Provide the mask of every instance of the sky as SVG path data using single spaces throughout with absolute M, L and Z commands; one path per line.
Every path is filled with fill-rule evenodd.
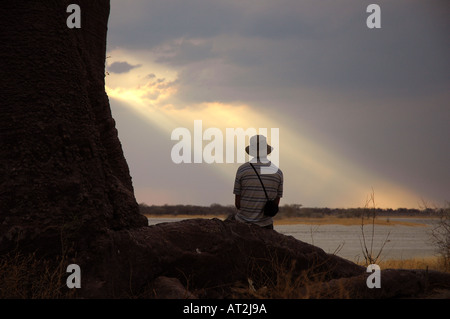
M 106 88 L 122 147 L 129 166 L 137 201 L 148 205 L 181 204 L 189 205 L 234 204 L 233 188 L 236 170 L 242 164 L 237 155 L 248 143 L 248 135 L 244 145 L 226 135 L 227 129 L 263 133 L 276 149 L 271 160 L 283 171 L 284 193 L 280 204 L 300 204 L 306 207 L 348 208 L 369 206 L 381 208 L 420 208 L 424 206 L 444 206 L 450 199 L 450 37 L 450 4 L 446 1 L 400 0 L 396 1 L 328 0 L 140 0 L 126 1 L 112 0 L 108 30 Z M 175 163 L 173 153 L 176 144 L 191 152 L 191 162 Z M 380 28 L 369 28 L 366 20 L 374 21 L 374 12 L 366 9 L 371 2 L 379 5 Z M 214 154 L 217 162 L 207 163 L 205 154 Z M 181 137 L 173 132 L 188 132 Z M 375 200 L 367 203 L 372 194 Z M 194 164 L 194 156 L 201 160 Z

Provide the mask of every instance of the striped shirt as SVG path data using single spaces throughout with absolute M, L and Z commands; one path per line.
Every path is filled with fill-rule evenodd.
M 263 188 L 259 179 L 255 172 L 248 162 L 240 166 L 237 171 L 234 186 L 233 194 L 240 196 L 240 208 L 236 215 L 236 220 L 244 222 L 253 223 L 263 227 L 270 225 L 273 223 L 272 217 L 264 216 L 263 209 L 267 200 Z M 280 169 L 273 165 L 271 165 L 274 169 L 270 175 L 264 171 L 261 175 L 261 167 L 265 166 L 264 170 L 272 164 L 270 162 L 266 163 L 256 163 L 252 163 L 258 172 L 266 190 L 269 199 L 281 198 L 283 194 L 283 175 Z

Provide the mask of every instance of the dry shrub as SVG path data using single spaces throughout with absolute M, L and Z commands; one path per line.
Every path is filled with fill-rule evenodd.
M 415 258 L 405 259 L 394 259 L 380 260 L 378 263 L 381 269 L 412 269 L 433 270 L 443 272 L 450 272 L 450 270 L 446 266 L 445 260 L 440 256 L 434 256 L 432 257 Z M 365 262 L 364 261 L 357 263 L 362 266 L 366 266 Z
M 448 203 L 446 208 L 437 209 L 440 218 L 438 224 L 434 228 L 432 232 L 432 240 L 436 247 L 441 258 L 442 267 L 445 271 L 450 272 L 450 203 Z
M 330 275 L 328 272 L 319 269 L 324 269 L 323 265 L 316 263 L 307 269 L 302 270 L 298 270 L 295 260 L 280 260 L 277 258 L 272 258 L 264 263 L 255 260 L 250 263 L 250 268 L 248 273 L 247 282 L 241 282 L 235 285 L 232 290 L 234 298 L 269 299 L 307 299 L 336 298 L 338 299 L 349 298 L 349 294 L 346 288 L 342 285 L 329 285 Z
M 66 271 L 67 264 L 69 264 L 64 256 L 51 260 L 39 258 L 34 253 L 26 255 L 18 252 L 0 256 L 0 299 L 43 299 L 74 298 L 76 295 L 76 289 L 67 289 L 66 280 L 69 275 Z

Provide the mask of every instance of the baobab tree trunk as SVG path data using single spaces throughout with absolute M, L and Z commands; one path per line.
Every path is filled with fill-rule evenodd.
M 88 248 L 93 237 L 107 230 L 119 230 L 147 225 L 147 220 L 140 214 L 133 192 L 132 182 L 112 116 L 104 86 L 107 26 L 110 7 L 109 0 L 82 0 L 77 2 L 81 10 L 81 28 L 68 28 L 66 21 L 70 15 L 67 11 L 70 1 L 2 1 L 0 8 L 0 60 L 1 66 L 0 89 L 0 254 L 16 248 L 47 254 L 57 253 L 69 245 L 81 249 Z

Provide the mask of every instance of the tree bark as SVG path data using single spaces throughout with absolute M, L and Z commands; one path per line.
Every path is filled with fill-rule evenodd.
M 3 1 L 0 10 L 0 56 L 2 75 L 0 79 L 0 252 L 4 253 L 18 247 L 47 254 L 59 252 L 69 245 L 76 245 L 80 248 L 88 246 L 91 239 L 106 230 L 128 229 L 145 225 L 147 221 L 140 213 L 134 196 L 132 182 L 115 126 L 104 86 L 107 25 L 109 16 L 110 4 L 108 0 L 87 0 L 77 1 L 81 9 L 81 29 L 69 29 L 66 22 L 71 13 L 66 12 L 71 1 L 42 1 Z

